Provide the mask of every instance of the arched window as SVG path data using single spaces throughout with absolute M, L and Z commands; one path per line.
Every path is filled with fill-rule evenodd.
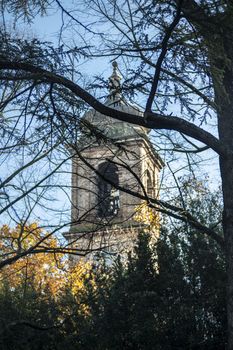
M 154 198 L 153 197 L 154 190 L 151 176 L 149 171 L 147 169 L 146 174 L 146 181 L 147 193 L 148 197 Z
M 117 214 L 120 207 L 119 198 L 119 190 L 114 187 L 112 183 L 117 186 L 119 185 L 118 169 L 116 165 L 112 163 L 108 162 L 104 162 L 99 166 L 98 170 L 101 175 L 98 180 L 98 198 L 99 204 L 98 209 L 98 213 L 100 217 L 106 217 L 113 216 Z M 111 180 L 111 184 L 106 181 Z

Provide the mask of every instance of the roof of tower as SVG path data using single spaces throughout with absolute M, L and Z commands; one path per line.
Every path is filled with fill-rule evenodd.
M 88 122 L 99 131 L 106 137 L 113 139 L 126 139 L 130 138 L 147 137 L 148 129 L 122 121 L 116 120 L 112 118 L 95 111 L 94 109 L 91 109 L 85 113 L 83 117 L 83 120 Z M 122 79 L 121 75 L 118 68 L 117 62 L 114 61 L 112 64 L 113 68 L 113 72 L 109 78 L 109 94 L 104 104 L 107 106 L 126 113 L 138 115 L 143 116 L 142 110 L 136 105 L 129 103 L 122 95 L 121 79 Z

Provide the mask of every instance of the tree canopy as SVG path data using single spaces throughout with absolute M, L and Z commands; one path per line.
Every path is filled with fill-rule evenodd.
M 223 204 L 222 231 L 215 230 L 219 222 L 212 222 L 207 225 L 187 211 L 184 200 L 177 206 L 177 197 L 173 192 L 163 200 L 142 197 L 159 210 L 185 222 L 211 237 L 220 244 L 226 255 L 227 271 L 228 349 L 233 349 L 233 200 L 231 195 L 233 182 L 232 108 L 233 104 L 232 87 L 233 75 L 232 46 L 233 6 L 231 1 L 197 0 L 151 1 L 84 1 L 67 5 L 60 1 L 1 1 L 3 20 L 1 26 L 0 76 L 1 82 L 1 146 L 4 174 L 0 184 L 1 214 L 5 213 L 18 222 L 30 217 L 36 208 L 43 210 L 51 198 L 48 190 L 59 188 L 68 196 L 67 184 L 57 179 L 60 172 L 69 172 L 65 166 L 71 157 L 67 149 L 71 146 L 80 157 L 80 151 L 75 145 L 83 126 L 81 118 L 83 112 L 90 107 L 107 116 L 155 130 L 154 139 L 158 148 L 165 150 L 166 158 L 178 159 L 183 155 L 182 167 L 191 172 L 201 158 L 214 154 L 219 158 Z M 143 116 L 122 112 L 105 105 L 102 98 L 106 93 L 106 82 L 102 76 L 86 81 L 82 73 L 85 62 L 99 59 L 106 60 L 106 56 L 109 60 L 118 59 L 125 79 L 122 90 L 129 99 L 137 99 L 142 106 Z M 52 7 L 61 13 L 61 28 L 57 47 L 34 38 L 26 38 L 8 30 L 6 19 L 10 12 L 16 20 L 22 19 L 33 22 L 35 16 L 48 14 Z M 55 229 L 69 224 L 62 213 L 62 219 L 55 224 Z M 174 181 L 178 185 L 177 169 L 171 169 Z M 91 133 L 99 137 L 90 125 L 85 125 Z M 181 193 L 184 188 L 180 185 L 177 193 Z M 15 167 L 10 166 L 14 159 Z M 38 167 L 43 170 L 38 174 Z

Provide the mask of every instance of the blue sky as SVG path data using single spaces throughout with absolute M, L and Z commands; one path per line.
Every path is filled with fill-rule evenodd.
M 15 31 L 21 33 L 25 36 L 30 38 L 36 36 L 42 41 L 49 41 L 53 42 L 55 47 L 59 40 L 59 33 L 61 22 L 61 16 L 60 12 L 54 10 L 50 10 L 47 16 L 41 17 L 37 16 L 33 22 L 29 24 L 27 24 L 20 20 L 16 24 Z M 92 76 L 96 74 L 101 74 L 106 78 L 111 75 L 112 69 L 109 58 L 98 58 L 84 63 L 80 65 L 80 70 L 88 76 Z M 210 175 L 211 186 L 214 187 L 217 185 L 216 177 L 217 179 L 219 171 L 218 168 L 218 161 L 212 159 L 206 160 L 204 168 L 206 173 Z M 54 203 L 54 208 L 61 205 L 61 202 L 65 207 L 65 201 L 67 200 L 60 191 L 58 194 L 58 201 Z M 70 29 L 67 33 L 67 40 L 70 40 L 68 36 L 74 34 Z M 38 212 L 39 218 L 44 218 L 44 212 Z M 10 25 L 12 25 L 12 21 L 10 17 L 6 19 Z M 174 162 L 174 166 L 180 167 L 180 164 Z M 207 159 L 212 156 L 206 153 Z M 47 220 L 51 220 L 50 219 L 49 215 Z M 64 37 L 64 42 L 66 39 L 66 37 Z

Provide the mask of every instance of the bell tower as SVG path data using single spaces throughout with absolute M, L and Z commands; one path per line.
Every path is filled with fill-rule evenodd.
M 91 257 L 98 253 L 109 255 L 124 254 L 132 248 L 137 235 L 142 229 L 142 224 L 135 220 L 135 211 L 143 201 L 139 196 L 144 193 L 153 198 L 158 197 L 159 187 L 159 173 L 163 166 L 163 162 L 150 142 L 147 129 L 105 116 L 94 110 L 90 110 L 84 114 L 81 122 L 82 126 L 82 134 L 76 144 L 72 146 L 73 157 L 72 162 L 71 220 L 70 231 L 64 235 L 71 247 L 78 248 L 88 259 L 87 251 Z M 141 110 L 124 99 L 121 92 L 121 77 L 116 62 L 113 62 L 113 72 L 109 79 L 109 94 L 105 102 L 106 105 L 117 110 L 132 114 L 143 116 Z

